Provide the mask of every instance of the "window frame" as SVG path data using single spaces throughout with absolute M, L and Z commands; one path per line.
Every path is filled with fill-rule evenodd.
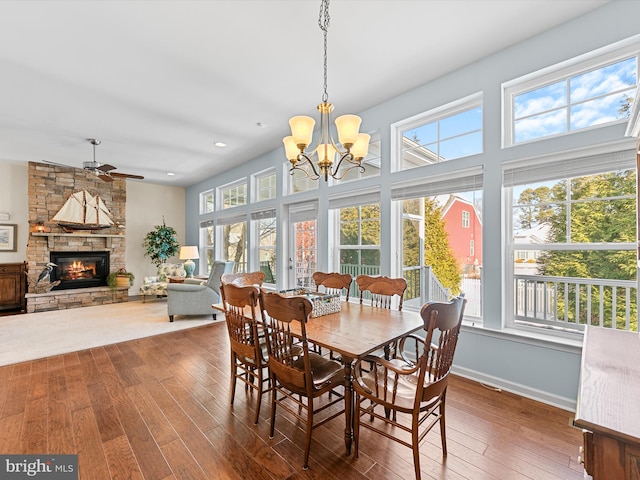
M 514 200 L 513 190 L 514 186 L 539 183 L 547 181 L 554 182 L 565 179 L 589 176 L 624 169 L 636 168 L 634 149 L 629 149 L 629 141 L 625 141 L 593 148 L 579 149 L 511 162 L 503 164 L 503 198 L 504 212 L 503 221 L 505 236 L 505 253 L 503 257 L 504 299 L 503 319 L 505 327 L 532 334 L 546 334 L 562 338 L 575 339 L 577 334 L 582 335 L 582 329 L 573 327 L 566 329 L 550 328 L 516 319 L 515 310 L 515 283 L 516 275 L 515 268 L 516 260 L 522 257 L 524 262 L 537 258 L 536 253 L 532 257 L 528 252 L 544 250 L 574 251 L 595 250 L 633 250 L 637 248 L 637 241 L 632 243 L 586 243 L 542 244 L 546 247 L 541 249 L 539 244 L 520 243 L 515 241 Z M 522 170 L 517 176 L 518 180 L 511 180 L 509 171 Z M 636 284 L 640 295 L 640 276 L 636 277 Z M 636 191 L 636 207 L 638 204 L 638 191 Z M 594 159 L 587 164 L 584 160 L 590 158 Z M 527 181 L 522 180 L 523 176 L 527 176 Z M 564 202 L 573 202 L 569 198 Z
M 640 61 L 640 42 L 636 36 L 547 67 L 508 81 L 502 84 L 502 148 L 508 148 L 581 132 L 627 122 L 629 118 L 622 118 L 614 121 L 554 134 L 544 136 L 519 142 L 515 142 L 514 100 L 517 96 L 564 80 L 568 80 L 579 75 L 605 67 L 634 56 L 636 57 L 636 94 L 639 83 Z M 565 106 L 568 110 L 571 105 Z
M 199 212 L 202 216 L 202 214 L 213 213 L 215 210 L 215 189 L 209 189 L 199 194 Z M 209 208 L 206 206 L 210 204 L 212 206 Z M 210 201 L 207 200 L 210 196 Z
M 277 176 L 275 168 L 271 168 L 253 175 L 252 176 L 252 188 L 251 203 L 259 202 L 263 201 L 270 200 L 277 198 Z M 270 177 L 273 178 L 273 184 L 268 187 L 272 196 L 266 197 L 261 197 L 260 181 Z
M 483 92 L 478 92 L 434 108 L 427 111 L 391 124 L 391 149 L 392 153 L 391 172 L 398 172 L 410 170 L 413 168 L 422 168 L 437 164 L 447 163 L 453 161 L 484 153 L 484 121 Z M 403 168 L 403 131 L 441 121 L 467 111 L 475 108 L 480 108 L 482 118 L 479 132 L 482 138 L 480 151 L 475 153 L 458 157 L 428 165 L 418 166 L 410 168 Z M 437 143 L 440 144 L 441 140 L 438 138 Z M 472 133 L 467 131 L 465 134 Z
M 245 178 L 217 187 L 217 198 L 218 210 L 225 210 L 231 208 L 240 207 L 248 205 L 248 196 L 249 192 L 247 179 Z M 231 205 L 225 206 L 225 194 L 233 189 L 241 188 L 239 187 L 244 187 L 244 203 L 238 203 Z M 236 195 L 236 200 L 241 196 Z

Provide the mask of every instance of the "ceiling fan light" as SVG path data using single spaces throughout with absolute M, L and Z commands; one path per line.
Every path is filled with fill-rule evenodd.
M 361 122 L 361 118 L 359 116 L 350 114 L 340 116 L 335 119 L 336 129 L 337 127 L 339 141 L 343 146 L 348 145 L 353 145 L 358 137 L 358 134 Z
M 315 125 L 315 121 L 312 117 L 306 116 L 295 116 L 290 119 L 289 122 L 291 129 L 293 140 L 296 145 L 304 145 L 305 147 L 311 144 L 312 140 L 313 130 Z

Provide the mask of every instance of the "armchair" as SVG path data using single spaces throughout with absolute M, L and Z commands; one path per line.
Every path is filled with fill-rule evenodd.
M 168 277 L 185 277 L 186 273 L 182 263 L 175 264 L 167 263 L 163 263 L 158 266 L 157 275 L 155 276 L 148 276 L 144 278 L 143 284 L 140 288 L 140 293 L 143 297 L 143 303 L 146 299 L 146 296 L 156 296 L 158 297 L 167 295 L 167 286 L 169 282 Z
M 211 314 L 215 321 L 216 315 L 212 309 L 212 304 L 221 302 L 220 288 L 221 282 L 221 275 L 227 273 L 231 273 L 234 266 L 234 262 L 213 261 L 209 278 L 205 281 L 200 281 L 193 279 L 185 279 L 185 283 L 169 283 L 167 286 L 169 322 L 173 322 L 174 315 L 196 315 Z

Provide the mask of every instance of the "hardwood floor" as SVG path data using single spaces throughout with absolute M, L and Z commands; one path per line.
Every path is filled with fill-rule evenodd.
M 286 414 L 278 415 L 275 439 L 269 439 L 270 397 L 264 397 L 259 425 L 253 425 L 254 398 L 238 386 L 233 409 L 229 404 L 229 349 L 225 324 L 221 323 L 8 366 L 0 367 L 0 452 L 7 454 L 48 453 L 53 454 L 78 453 L 80 480 L 131 479 L 401 479 L 414 478 L 411 450 L 363 429 L 359 459 L 346 455 L 343 440 L 343 416 L 314 431 L 310 468 L 302 471 L 304 432 Z M 568 425 L 573 414 L 505 392 L 496 392 L 456 376 L 449 385 L 447 404 L 448 458 L 442 459 L 438 429 L 430 432 L 421 448 L 422 479 L 509 480 L 513 479 L 562 480 L 583 478 L 582 469 L 576 460 L 582 432 Z

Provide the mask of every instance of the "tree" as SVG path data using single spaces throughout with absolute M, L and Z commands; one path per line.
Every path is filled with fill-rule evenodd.
M 529 229 L 549 220 L 554 214 L 553 208 L 547 204 L 551 198 L 551 189 L 546 186 L 541 186 L 535 189 L 530 188 L 526 189 L 520 194 L 518 202 L 520 212 L 518 218 L 521 229 Z
M 459 266 L 449 245 L 448 237 L 445 228 L 445 224 L 442 218 L 442 211 L 440 207 L 433 198 L 427 197 L 424 199 L 425 245 L 424 260 L 426 265 L 432 266 L 434 273 L 438 279 L 445 287 L 450 289 L 452 294 L 457 295 L 460 291 L 461 274 Z
M 166 261 L 170 257 L 174 255 L 178 252 L 179 244 L 176 239 L 177 232 L 171 227 L 166 226 L 164 218 L 162 225 L 156 225 L 153 231 L 148 232 L 143 243 L 145 250 L 144 255 L 150 257 L 153 264 L 158 266 Z

